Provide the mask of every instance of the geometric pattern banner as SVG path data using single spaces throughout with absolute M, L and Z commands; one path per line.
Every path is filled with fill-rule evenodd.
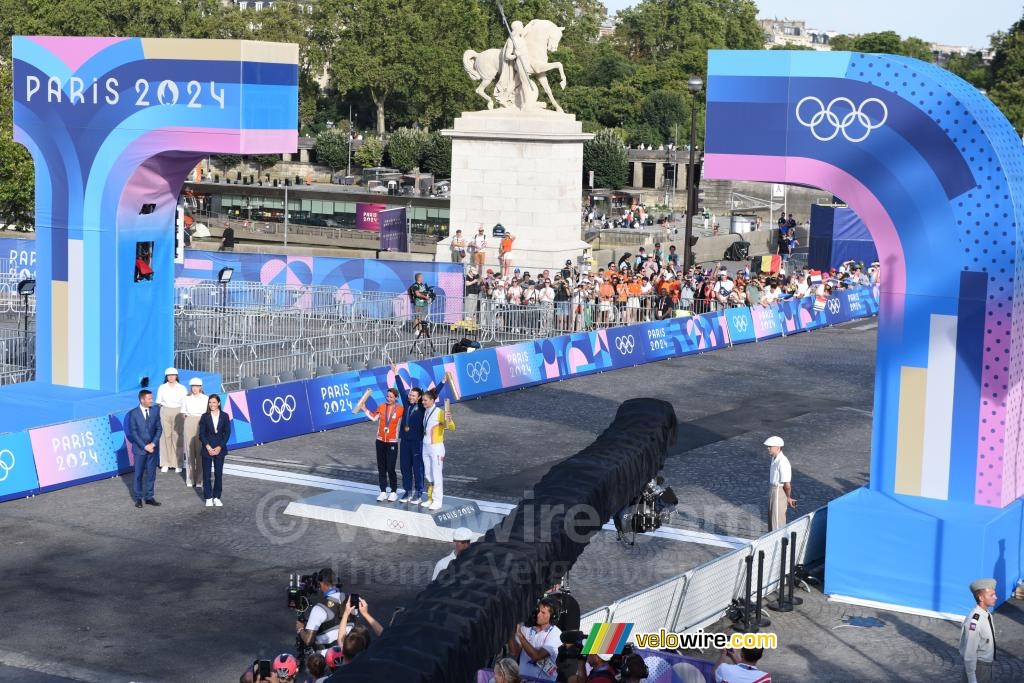
M 1024 205 L 1024 147 L 1017 132 L 982 92 L 942 68 L 905 57 L 884 54 L 710 51 L 704 173 L 708 178 L 781 182 L 824 188 L 842 199 L 869 228 L 882 266 L 869 492 L 830 506 L 829 555 L 854 560 L 859 555 L 885 559 L 856 577 L 845 565 L 833 574 L 848 577 L 835 592 L 933 609 L 962 603 L 952 588 L 1007 564 L 985 532 L 1024 495 L 1024 436 L 1021 431 L 1024 402 L 1024 295 L 1021 277 L 1021 212 Z M 898 519 L 876 534 L 857 510 L 877 500 L 876 508 L 893 502 L 897 509 L 934 521 L 974 519 L 977 547 L 957 549 L 974 560 L 968 564 L 956 560 L 939 539 L 912 555 L 893 536 Z M 888 590 L 897 576 L 921 575 L 920 588 Z M 844 540 L 830 532 L 848 513 L 855 532 Z M 1015 557 L 1009 573 L 1018 578 L 1022 559 Z
M 15 36 L 13 40 L 14 137 L 32 154 L 36 169 L 37 315 L 37 381 L 115 393 L 137 387 L 142 376 L 159 376 L 156 361 L 173 357 L 173 295 L 174 221 L 177 198 L 186 174 L 208 153 L 247 154 L 295 152 L 297 141 L 298 48 L 294 45 L 224 40 Z M 136 269 L 140 259 L 149 265 L 143 278 Z

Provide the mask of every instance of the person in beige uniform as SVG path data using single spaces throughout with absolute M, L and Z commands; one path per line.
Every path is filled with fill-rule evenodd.
M 769 531 L 781 528 L 786 524 L 787 507 L 795 508 L 797 501 L 791 497 L 791 483 L 792 475 L 791 466 L 789 461 L 782 451 L 785 442 L 778 436 L 770 436 L 764 443 L 772 460 L 769 472 Z
M 182 401 L 182 415 L 183 419 L 182 440 L 186 470 L 186 487 L 198 487 L 202 485 L 201 452 L 202 446 L 198 438 L 198 431 L 200 418 L 207 410 L 208 398 L 203 389 L 203 381 L 196 376 L 189 381 L 189 392 Z
M 162 431 L 160 447 L 161 471 L 167 473 L 172 466 L 177 473 L 181 473 L 181 426 L 179 416 L 183 401 L 187 393 L 185 387 L 178 382 L 178 372 L 176 368 L 170 367 L 165 370 L 165 381 L 157 390 L 155 401 L 160 407 L 160 415 L 162 423 Z
M 962 680 L 972 683 L 988 683 L 993 681 L 993 665 L 995 654 L 995 637 L 993 621 L 989 610 L 996 604 L 996 579 L 978 579 L 969 585 L 977 604 L 963 621 L 959 646 L 959 650 L 964 662 L 965 676 Z

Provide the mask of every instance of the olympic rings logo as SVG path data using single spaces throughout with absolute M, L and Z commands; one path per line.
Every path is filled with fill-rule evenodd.
M 632 334 L 628 335 L 617 337 L 615 341 L 615 345 L 620 354 L 625 355 L 631 354 L 635 347 L 635 340 Z
M 466 372 L 471 381 L 476 384 L 479 384 L 486 381 L 489 377 L 490 367 L 489 361 L 485 360 L 483 361 L 473 362 L 466 365 Z
M 401 530 L 405 528 L 405 523 L 399 520 L 388 518 L 386 524 L 389 529 L 397 530 Z
M 887 120 L 888 112 L 886 104 L 878 98 L 868 98 L 856 106 L 851 99 L 844 97 L 833 98 L 826 106 L 821 99 L 814 96 L 807 96 L 800 100 L 795 109 L 796 120 L 803 126 L 809 128 L 815 139 L 824 142 L 833 140 L 841 133 L 846 140 L 853 143 L 863 142 L 872 131 L 882 127 Z M 812 113 L 808 120 L 803 116 L 810 110 L 804 106 L 812 101 L 818 109 Z M 875 105 L 879 111 L 871 111 L 875 108 L 869 105 Z M 818 129 L 823 128 L 824 135 Z M 874 118 L 871 114 L 878 114 Z M 852 127 L 852 132 L 847 132 Z
M 733 324 L 737 332 L 743 333 L 747 331 L 748 327 L 747 317 L 743 315 L 737 315 L 733 320 Z
M 9 450 L 5 449 L 0 452 L 0 482 L 5 481 L 15 466 L 15 455 Z
M 828 300 L 828 309 L 833 315 L 838 314 L 841 306 L 841 302 L 837 298 L 833 298 Z
M 265 416 L 273 423 L 287 422 L 292 418 L 296 409 L 296 399 L 292 394 L 285 397 L 276 397 L 273 399 L 265 399 L 262 403 L 262 410 Z

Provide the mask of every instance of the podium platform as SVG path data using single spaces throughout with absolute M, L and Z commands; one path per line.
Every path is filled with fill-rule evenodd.
M 443 508 L 433 511 L 417 505 L 376 501 L 377 490 L 362 491 L 341 489 L 332 491 L 290 503 L 285 510 L 286 515 L 315 519 L 439 541 L 452 541 L 455 529 L 464 526 L 472 530 L 474 541 L 504 519 L 513 506 L 495 503 L 486 503 L 445 495 Z

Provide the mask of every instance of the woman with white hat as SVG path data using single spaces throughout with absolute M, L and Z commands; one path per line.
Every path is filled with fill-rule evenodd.
M 183 400 L 182 408 L 183 422 L 182 436 L 186 470 L 186 487 L 197 487 L 202 485 L 201 467 L 202 447 L 198 438 L 199 421 L 201 417 L 207 410 L 208 398 L 204 392 L 202 379 L 195 377 L 189 381 L 189 392 Z
M 178 382 L 178 372 L 176 368 L 168 367 L 165 371 L 165 382 L 158 388 L 155 401 L 160 407 L 160 414 L 162 426 L 162 433 L 160 443 L 160 449 L 161 471 L 165 473 L 172 467 L 179 473 L 181 472 L 181 427 L 179 417 L 183 401 L 187 394 L 185 387 Z

